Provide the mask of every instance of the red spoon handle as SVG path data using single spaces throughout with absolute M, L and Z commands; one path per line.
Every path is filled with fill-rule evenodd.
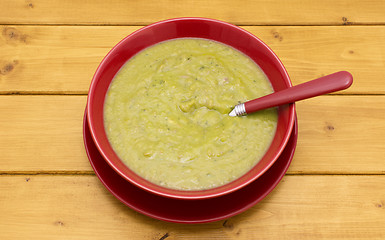
M 251 113 L 259 110 L 277 106 L 295 102 L 301 100 L 345 89 L 351 86 L 353 79 L 352 75 L 346 71 L 340 71 L 308 82 L 291 87 L 281 91 L 275 92 L 269 95 L 260 98 L 245 102 L 245 107 L 246 113 Z

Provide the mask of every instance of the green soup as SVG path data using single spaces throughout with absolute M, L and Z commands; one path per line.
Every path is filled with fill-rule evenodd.
M 277 109 L 270 109 L 242 117 L 231 117 L 227 115 L 237 103 L 263 96 L 273 92 L 271 85 L 261 69 L 249 58 L 235 49 L 220 43 L 203 39 L 184 38 L 162 42 L 150 47 L 138 53 L 122 67 L 113 80 L 107 93 L 104 108 L 104 123 L 108 139 L 114 150 L 123 162 L 139 175 L 152 182 L 169 188 L 185 190 L 197 190 L 213 188 L 227 183 L 238 178 L 249 170 L 261 159 L 271 143 L 276 130 Z

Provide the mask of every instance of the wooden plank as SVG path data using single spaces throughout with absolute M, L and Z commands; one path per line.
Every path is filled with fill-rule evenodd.
M 385 143 L 384 139 L 385 131 L 385 108 L 384 104 L 385 100 L 385 96 L 323 96 L 296 103 L 299 126 L 299 131 L 298 146 L 296 152 L 295 158 L 290 168 L 290 173 L 313 173 L 320 174 L 325 173 L 329 174 L 346 173 L 385 173 L 385 168 L 379 166 L 384 165 L 385 147 Z M 378 166 L 377 171 L 372 167 Z
M 139 27 L 83 26 L 0 26 L 0 45 L 2 49 L 0 53 L 0 94 L 19 93 L 75 93 L 86 94 L 93 75 L 100 61 L 116 43 Z M 271 47 L 281 59 L 291 76 L 294 85 L 306 81 L 340 70 L 347 70 L 353 73 L 354 83 L 352 87 L 341 93 L 366 94 L 385 94 L 385 83 L 383 79 L 385 72 L 382 59 L 385 54 L 385 44 L 382 40 L 385 36 L 385 27 L 381 26 L 317 27 L 245 27 L 245 29 L 259 37 Z
M 385 36 L 385 27 L 364 26 L 336 27 L 330 27 L 321 26 L 317 27 L 268 27 L 261 29 L 254 27 L 244 27 L 268 44 L 279 57 L 285 66 L 289 74 L 294 85 L 304 82 L 335 72 L 343 70 L 351 72 L 354 78 L 354 83 L 349 89 L 339 93 L 360 94 L 384 94 L 385 92 L 383 77 L 385 73 L 383 59 L 385 52 L 385 43 L 377 37 L 380 36 Z
M 81 96 L 0 96 L 0 143 L 1 163 L 0 170 L 5 171 L 9 170 L 22 171 L 49 170 L 53 171 L 80 170 L 90 170 L 91 168 L 87 160 L 82 138 L 82 121 L 87 97 Z
M 13 92 L 31 92 L 80 93 L 87 94 L 89 85 L 99 63 L 112 47 L 119 41 L 139 27 L 110 28 L 106 29 L 103 27 L 35 27 L 13 26 L 2 26 L 0 32 L 2 32 L 2 37 L 0 43 L 2 50 L 0 54 L 0 88 L 2 93 Z
M 59 5 L 56 1 L 42 0 L 7 0 L 2 2 L 0 10 L 0 23 L 7 24 L 115 24 L 133 25 L 145 24 L 169 18 L 190 16 L 214 18 L 231 22 L 236 24 L 257 25 L 331 25 L 354 24 L 385 24 L 385 6 L 382 0 L 373 0 L 369 3 L 357 0 L 343 0 L 335 1 L 331 0 L 319 1 L 304 0 L 284 1 L 233 1 L 229 0 L 223 1 L 218 0 L 208 1 L 199 0 L 187 1 L 160 0 L 141 1 L 131 0 L 127 1 L 121 0 L 104 1 L 100 0 L 88 1 L 80 1 L 72 0 L 63 2 Z
M 385 203 L 384 194 L 385 176 L 286 176 L 274 191 L 264 200 L 247 211 L 229 219 L 207 224 L 185 225 L 164 222 L 150 218 L 135 212 L 118 201 L 106 190 L 95 176 L 0 176 L 0 211 L 3 215 L 0 219 L 0 239 L 105 239 L 109 238 L 118 239 L 250 239 L 384 239 L 385 213 L 384 209 Z
M 297 109 L 299 125 L 299 136 L 297 150 L 292 164 L 288 173 L 321 174 L 385 174 L 384 158 L 385 154 L 384 134 L 385 136 L 385 119 L 383 114 L 385 110 L 385 96 L 339 96 L 324 96 L 297 103 Z M 21 172 L 26 171 L 39 172 L 84 171 L 92 172 L 83 146 L 82 133 L 82 119 L 87 96 L 0 96 L 0 132 L 1 172 Z

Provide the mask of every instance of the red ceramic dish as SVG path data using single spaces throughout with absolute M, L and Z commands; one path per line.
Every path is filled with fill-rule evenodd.
M 213 40 L 229 45 L 247 55 L 258 64 L 270 80 L 275 91 L 291 87 L 291 82 L 284 67 L 278 58 L 268 46 L 252 34 L 236 26 L 216 20 L 200 18 L 179 18 L 158 22 L 143 28 L 129 35 L 120 42 L 108 53 L 99 66 L 92 80 L 89 92 L 87 106 L 87 114 L 91 135 L 99 151 L 110 166 L 124 178 L 140 188 L 162 196 L 184 199 L 201 199 L 215 197 L 227 194 L 242 188 L 259 177 L 270 168 L 278 158 L 288 142 L 294 124 L 295 112 L 294 104 L 287 105 L 279 107 L 278 127 L 273 142 L 265 155 L 257 165 L 244 175 L 238 179 L 225 185 L 211 189 L 199 191 L 184 191 L 165 188 L 149 182 L 132 171 L 118 157 L 109 143 L 104 129 L 103 116 L 103 110 L 105 95 L 112 80 L 124 63 L 137 53 L 147 47 L 163 41 L 178 38 L 201 38 Z
M 83 126 L 83 130 L 84 142 L 89 160 L 96 174 L 105 187 L 118 199 L 127 206 L 147 216 L 157 219 L 165 221 L 181 223 L 201 223 L 217 221 L 225 219 L 241 213 L 252 207 L 266 197 L 277 185 L 285 174 L 292 160 L 296 146 L 298 133 L 297 128 L 297 121 L 295 123 L 289 142 L 280 156 L 274 164 L 269 168 L 267 172 L 260 177 L 243 188 L 226 195 L 214 198 L 197 200 L 192 200 L 169 198 L 156 195 L 137 187 L 124 179 L 109 166 L 100 154 L 94 143 L 90 133 L 87 120 L 85 115 Z

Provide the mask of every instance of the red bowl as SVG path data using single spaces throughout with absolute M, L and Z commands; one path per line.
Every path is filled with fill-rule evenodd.
M 202 18 L 178 18 L 158 22 L 145 27 L 131 34 L 118 43 L 106 56 L 100 64 L 92 80 L 88 95 L 87 108 L 87 114 L 90 131 L 96 146 L 109 165 L 126 180 L 143 189 L 162 196 L 181 199 L 203 199 L 225 195 L 241 188 L 254 181 L 269 169 L 278 158 L 285 147 L 288 141 L 294 125 L 295 115 L 295 104 L 285 105 L 278 108 L 278 121 L 276 134 L 271 145 L 262 159 L 249 171 L 239 178 L 225 185 L 211 189 L 196 191 L 187 191 L 171 189 L 154 184 L 139 176 L 120 160 L 112 148 L 105 133 L 103 117 L 103 109 L 105 96 L 111 82 L 115 75 L 126 61 L 143 49 L 163 41 L 178 38 L 201 38 L 213 40 L 226 44 L 244 53 L 256 62 L 264 72 L 270 81 L 275 91 L 282 90 L 292 86 L 290 79 L 282 63 L 270 48 L 254 35 L 234 25 L 217 20 Z

